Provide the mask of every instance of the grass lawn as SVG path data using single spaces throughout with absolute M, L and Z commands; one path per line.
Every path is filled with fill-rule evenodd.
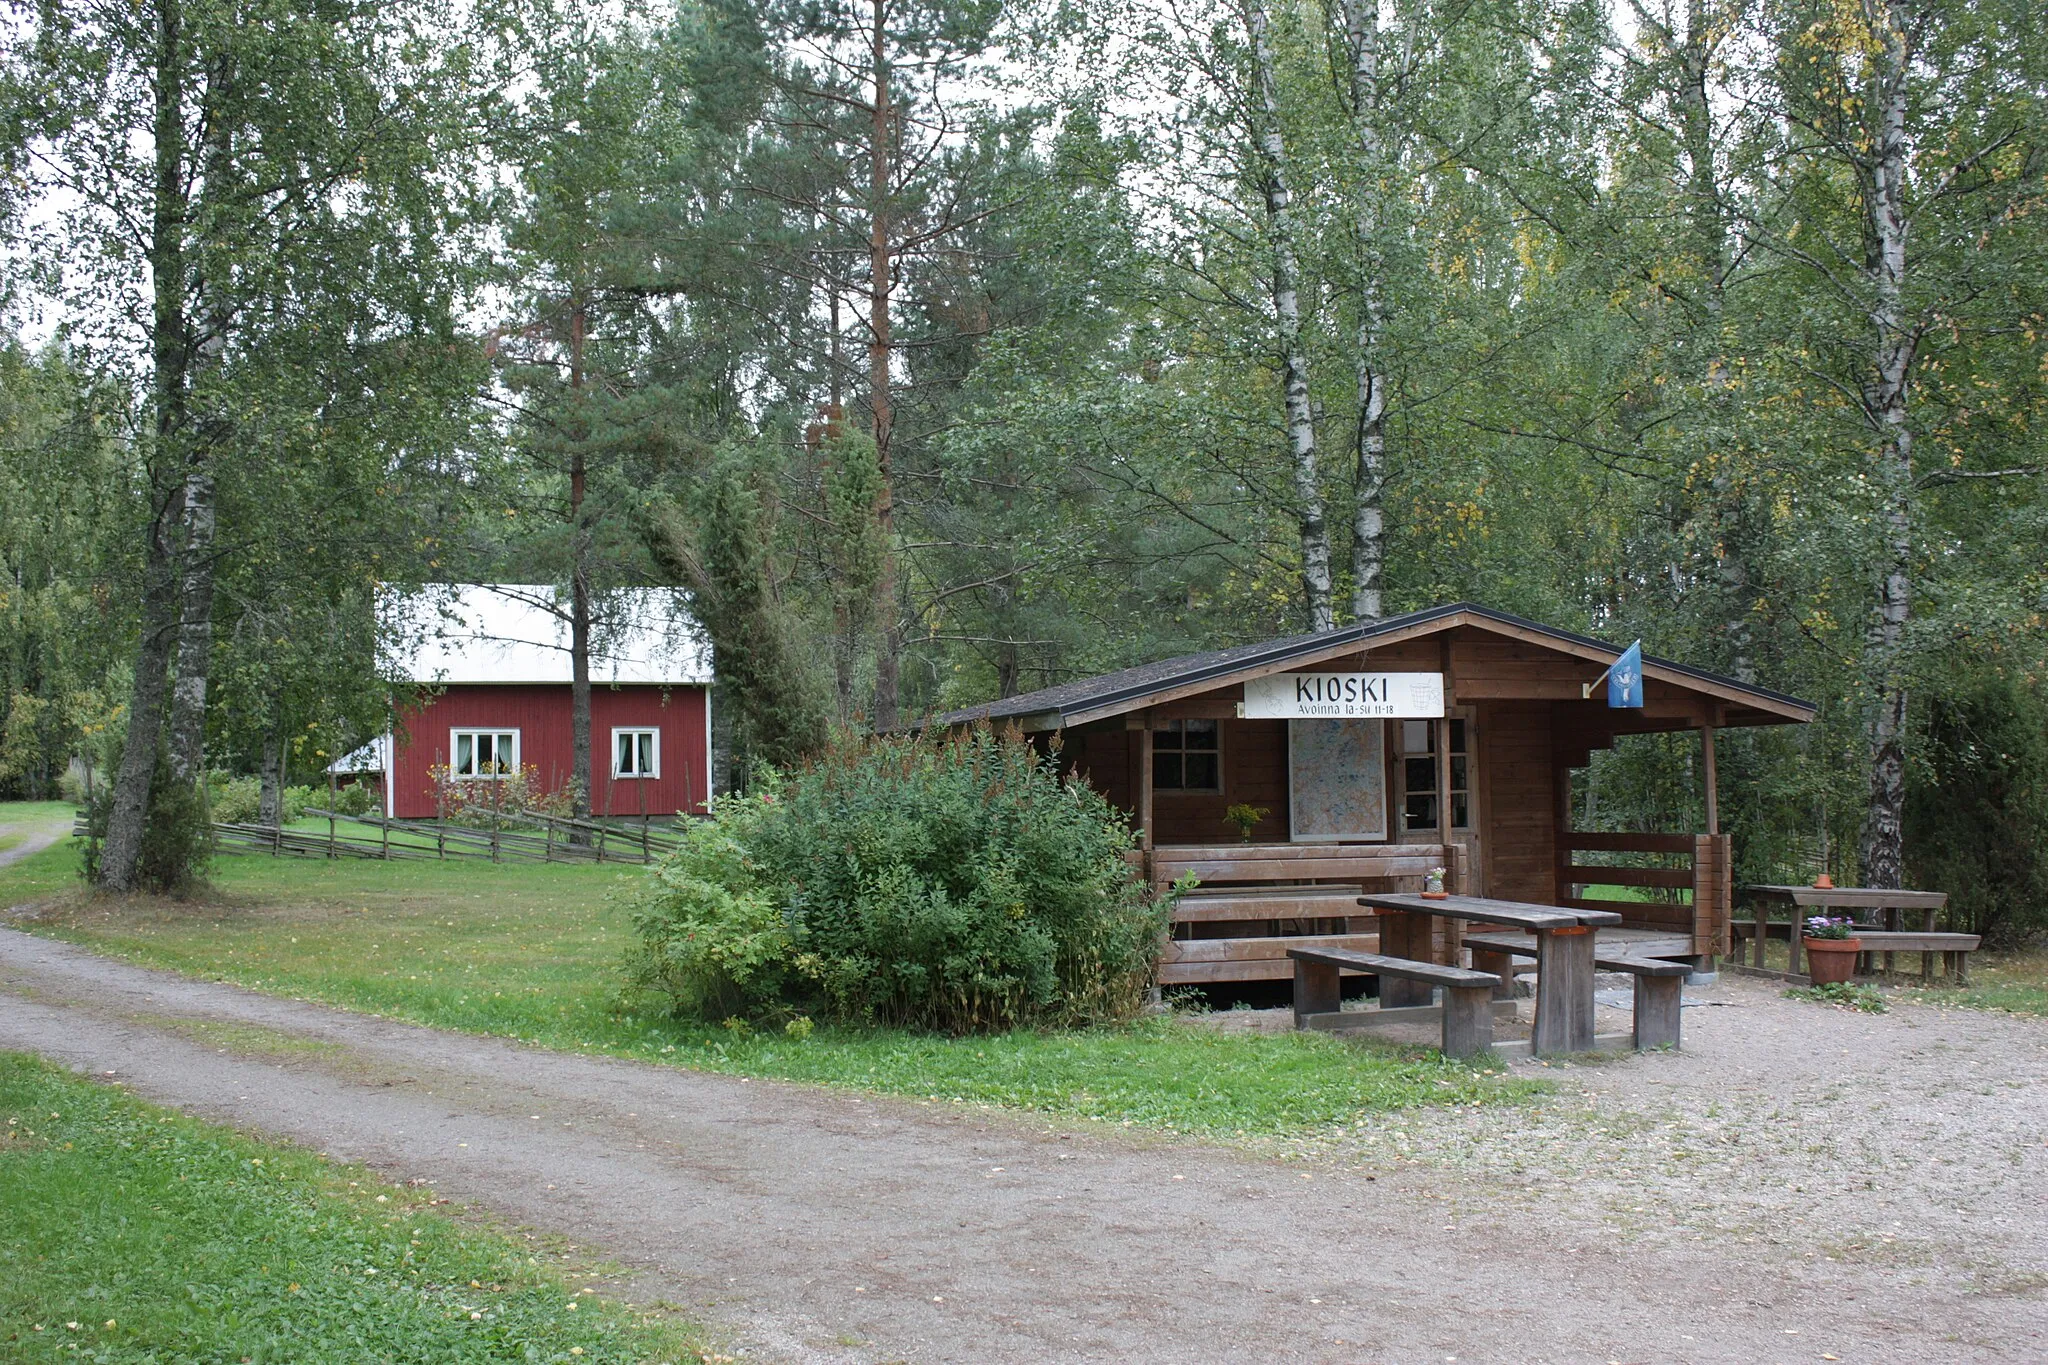
M 58 893 L 33 929 L 139 962 L 436 1026 L 726 1073 L 824 1083 L 921 1098 L 982 1103 L 1209 1135 L 1277 1136 L 1325 1130 L 1372 1112 L 1436 1103 L 1512 1103 L 1542 1087 L 1415 1049 L 1400 1051 L 1309 1035 L 1226 1033 L 1180 1020 L 1158 1019 L 1123 1028 L 959 1039 L 893 1030 L 855 1031 L 820 1028 L 805 1039 L 640 1016 L 621 1006 L 615 992 L 631 926 L 617 894 L 632 889 L 644 871 L 608 866 L 222 857 L 214 867 L 212 900 L 91 902 L 76 891 L 76 853 L 61 845 L 0 871 L 0 905 Z
M 2048 950 L 2035 950 L 2012 953 L 1972 953 L 1968 969 L 1970 985 L 1960 990 L 1938 986 L 1926 989 L 1913 988 L 1909 997 L 1931 1005 L 1956 1005 L 2048 1017 Z
M 430 1190 L 380 1184 L 372 1174 L 183 1118 L 17 1054 L 0 1055 L 0 1279 L 0 1352 L 9 1362 L 328 1361 L 545 1362 L 698 1360 L 704 1349 L 688 1326 L 642 1318 L 578 1290 L 590 1270 L 541 1243 L 471 1226 L 436 1212 Z
M 69 802 L 0 802 L 0 854 L 17 845 L 33 830 L 44 827 L 54 822 L 73 818 L 76 810 Z

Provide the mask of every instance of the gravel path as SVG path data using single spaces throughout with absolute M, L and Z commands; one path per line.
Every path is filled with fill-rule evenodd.
M 575 1056 L 420 1028 L 128 966 L 61 944 L 0 930 L 0 1047 L 35 1050 L 196 1114 L 299 1141 L 556 1233 L 634 1267 L 636 1297 L 676 1301 L 723 1328 L 750 1357 L 796 1361 L 1816 1361 L 2034 1361 L 2048 1358 L 2048 1024 L 1907 1006 L 1877 1019 L 1779 999 L 1770 987 L 1727 979 L 1703 995 L 1729 1007 L 1687 1010 L 1687 1052 L 1550 1070 L 1560 1093 L 1536 1109 L 1437 1111 L 1373 1119 L 1350 1136 L 1262 1154 L 1094 1129 L 1074 1132 L 1018 1116 Z
M 0 851 L 0 868 L 27 857 L 52 845 L 70 833 L 73 826 L 72 820 L 66 819 L 61 821 L 32 828 L 20 842 Z M 13 832 L 19 826 L 9 825 L 6 832 Z

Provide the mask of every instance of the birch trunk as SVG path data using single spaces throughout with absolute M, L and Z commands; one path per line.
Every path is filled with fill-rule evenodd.
M 1386 191 L 1385 140 L 1379 124 L 1378 14 L 1375 0 L 1344 0 L 1343 14 L 1350 57 L 1351 120 L 1355 145 L 1355 223 L 1359 309 L 1356 337 L 1356 419 L 1354 431 L 1354 482 L 1351 548 L 1353 575 L 1350 610 L 1355 621 L 1375 621 L 1383 615 L 1382 584 L 1385 555 L 1385 413 L 1388 383 L 1382 360 L 1387 325 L 1380 197 Z
M 212 614 L 214 594 L 215 482 L 204 452 L 194 452 L 183 490 L 182 560 L 179 576 L 176 640 L 167 745 L 168 774 L 172 782 L 184 786 L 199 781 L 204 771 L 204 747 L 211 648 L 213 635 Z
M 183 433 L 188 352 L 185 241 L 187 215 L 184 107 L 186 64 L 181 10 L 177 0 L 159 0 L 154 64 L 154 185 L 149 253 L 153 285 L 151 330 L 154 437 L 153 465 L 163 468 Z M 111 795 L 107 831 L 99 862 L 99 881 L 114 892 L 132 890 L 139 861 L 162 725 L 167 675 L 177 624 L 177 585 L 172 538 L 183 521 L 182 485 L 158 493 L 144 548 L 142 618 L 128 712 L 128 728 Z
M 128 709 L 128 728 L 114 782 L 106 835 L 100 856 L 99 881 L 107 890 L 122 892 L 133 890 L 147 821 L 159 742 L 163 728 L 165 695 L 177 624 L 177 582 L 170 539 L 180 518 L 176 495 L 153 523 L 145 551 L 142 627 Z
M 1248 0 L 1244 15 L 1252 42 L 1257 100 L 1255 110 L 1269 245 L 1272 253 L 1271 287 L 1283 373 L 1283 393 L 1302 557 L 1302 581 L 1311 629 L 1324 632 L 1334 626 L 1329 541 L 1319 477 L 1317 444 L 1310 395 L 1308 360 L 1302 338 L 1298 281 L 1300 276 L 1285 142 L 1282 134 L 1274 58 L 1264 0 Z
M 187 413 L 186 467 L 178 629 L 167 743 L 169 779 L 182 786 L 202 781 L 205 765 L 206 707 L 209 687 L 215 588 L 216 482 L 211 446 L 223 436 L 224 422 L 202 410 Z M 225 301 L 229 280 L 227 266 L 199 260 L 187 314 L 204 317 L 203 336 L 188 339 L 190 364 L 183 381 L 188 395 L 223 364 L 232 317 Z M 203 131 L 202 181 L 206 198 L 223 198 L 231 175 L 232 152 L 220 106 L 228 97 L 229 74 L 217 69 L 209 82 L 198 120 Z
M 1874 140 L 1864 188 L 1869 248 L 1863 274 L 1871 290 L 1872 366 L 1864 403 L 1878 436 L 1876 471 L 1883 501 L 1881 512 L 1883 547 L 1876 606 L 1869 644 L 1875 703 L 1869 731 L 1870 780 L 1862 845 L 1863 876 L 1867 885 L 1894 888 L 1901 885 L 1905 725 L 1908 699 L 1904 675 L 1904 643 L 1912 596 L 1912 432 L 1909 419 L 1910 371 L 1918 337 L 1907 321 L 1904 300 L 1908 222 L 1905 205 L 1907 86 L 1909 59 L 1905 39 L 1906 15 L 1897 3 L 1886 8 L 1882 50 L 1873 56 L 1872 102 Z
M 284 751 L 282 712 L 278 702 L 272 699 L 273 717 L 264 734 L 260 759 L 258 823 L 273 829 L 279 828 L 283 822 L 282 796 Z

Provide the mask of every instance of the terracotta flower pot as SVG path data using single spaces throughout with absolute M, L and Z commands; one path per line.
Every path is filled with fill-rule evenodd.
M 1859 939 L 1822 939 L 1803 936 L 1803 945 L 1808 957 L 1810 982 L 1814 985 L 1845 983 L 1851 981 L 1861 945 Z

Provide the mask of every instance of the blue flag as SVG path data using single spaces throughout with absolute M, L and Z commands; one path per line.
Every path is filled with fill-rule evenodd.
M 1622 653 L 1612 666 L 1608 675 L 1608 704 L 1610 708 L 1641 708 L 1644 704 L 1644 694 L 1641 643 L 1639 639 Z

